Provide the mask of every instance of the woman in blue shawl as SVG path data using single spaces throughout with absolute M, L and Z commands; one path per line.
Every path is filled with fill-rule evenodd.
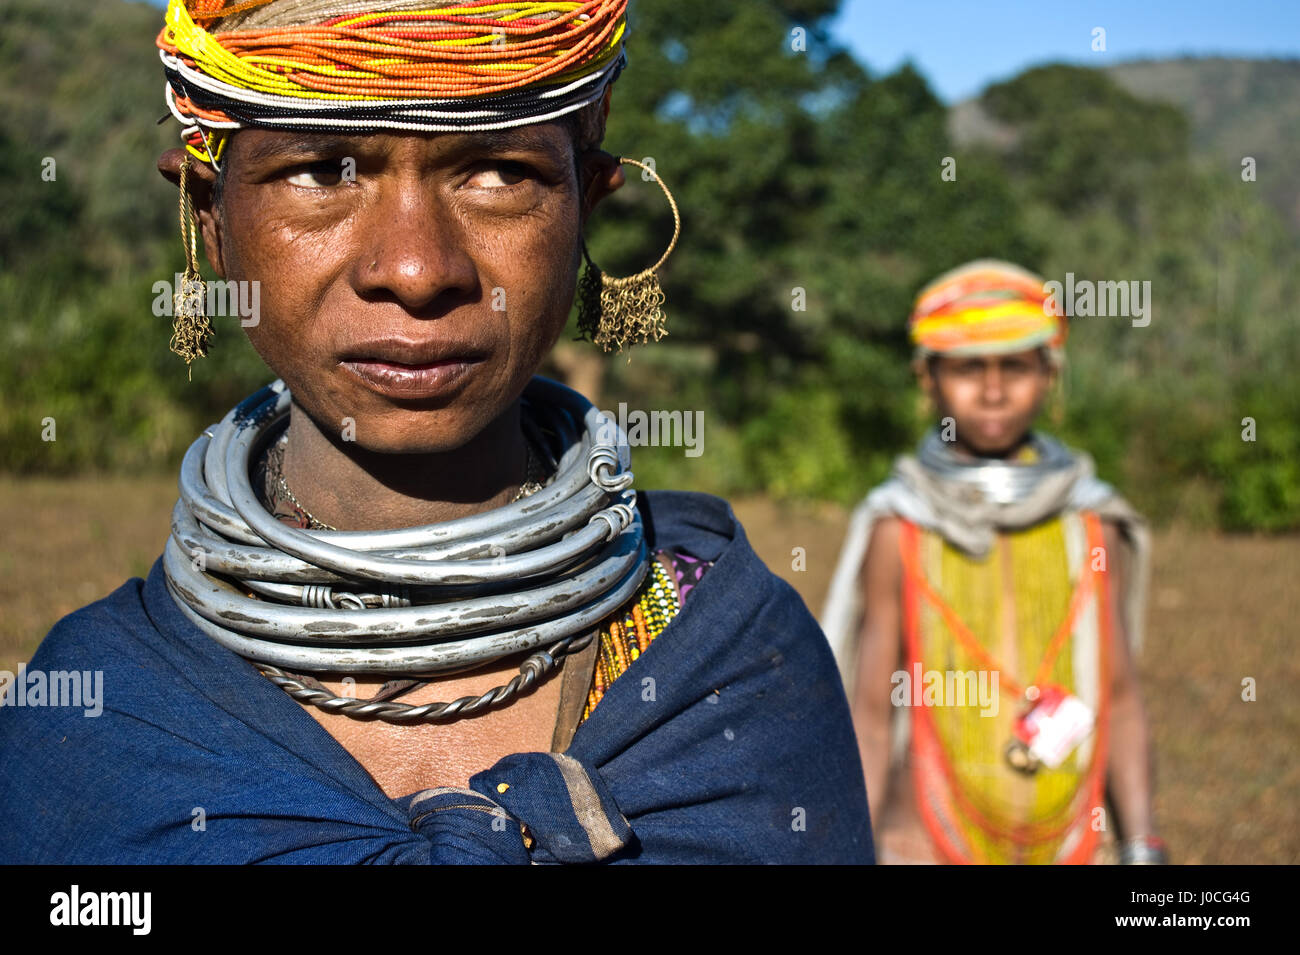
M 872 862 L 863 776 L 841 685 L 826 641 L 796 593 L 762 566 L 726 503 L 700 494 L 634 491 L 626 438 L 577 393 L 533 376 L 560 333 L 574 298 L 583 224 L 597 203 L 623 183 L 621 161 L 599 149 L 613 81 L 624 63 L 625 2 L 514 5 L 376 0 L 364 15 L 338 0 L 277 0 L 248 4 L 172 0 L 159 41 L 170 109 L 185 125 L 186 149 L 164 153 L 159 169 L 179 185 L 189 267 L 175 295 L 175 349 L 189 361 L 205 352 L 210 331 L 195 255 L 197 232 L 230 300 L 256 306 L 242 324 L 278 380 L 201 434 L 184 460 L 170 540 L 149 574 L 63 619 L 7 688 L 0 712 L 0 862 Z M 660 337 L 660 295 L 653 268 L 629 281 L 604 278 L 590 262 L 582 293 L 584 328 L 602 345 Z M 48 691 L 72 672 L 103 691 L 93 710 Z

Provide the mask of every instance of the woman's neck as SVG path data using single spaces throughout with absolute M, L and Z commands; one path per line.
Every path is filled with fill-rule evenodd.
M 386 454 L 367 451 L 357 443 L 324 433 L 295 402 L 292 406 L 283 462 L 283 478 L 299 503 L 316 520 L 341 530 L 385 530 L 448 521 L 504 506 L 516 497 L 527 470 L 527 449 L 521 427 L 518 401 L 464 446 L 448 452 L 425 454 Z

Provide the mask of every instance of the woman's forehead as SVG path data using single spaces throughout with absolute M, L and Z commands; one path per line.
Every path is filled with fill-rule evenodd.
M 233 136 L 230 147 L 245 162 L 273 161 L 298 155 L 363 156 L 386 156 L 415 153 L 423 155 L 455 157 L 467 153 L 491 155 L 518 152 L 538 153 L 566 159 L 572 147 L 572 133 L 566 124 L 551 122 L 503 129 L 466 132 L 412 133 L 382 132 L 356 134 L 319 131 L 297 131 L 246 129 Z
M 1033 363 L 1046 355 L 1046 350 L 1042 345 L 1033 348 L 1012 352 L 989 354 L 946 355 L 940 353 L 934 356 L 940 363 L 948 365 L 965 364 L 979 364 L 987 366 L 1007 364 Z

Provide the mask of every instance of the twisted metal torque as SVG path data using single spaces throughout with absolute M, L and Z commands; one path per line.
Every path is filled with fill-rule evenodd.
M 452 701 L 413 705 L 387 701 L 371 701 L 338 696 L 326 690 L 312 687 L 296 677 L 268 664 L 257 664 L 261 673 L 299 702 L 316 706 L 329 712 L 342 714 L 357 719 L 377 719 L 400 724 L 427 722 L 445 722 L 473 716 L 491 708 L 503 705 L 518 695 L 526 692 L 558 666 L 564 656 L 585 649 L 596 636 L 593 630 L 584 634 L 567 637 L 546 650 L 533 653 L 520 664 L 519 673 L 507 683 L 489 690 L 477 697 L 467 696 Z
M 168 588 L 183 614 L 203 632 L 253 663 L 298 700 L 349 715 L 408 722 L 469 716 L 523 692 L 552 670 L 563 655 L 586 646 L 591 629 L 632 597 L 647 573 L 648 559 L 633 490 L 628 444 L 615 425 L 575 391 L 536 377 L 524 392 L 525 422 L 536 444 L 558 458 L 555 478 L 535 494 L 495 510 L 445 523 L 385 531 L 327 531 L 292 528 L 270 515 L 252 491 L 249 466 L 288 413 L 292 396 L 278 380 L 247 399 L 193 443 L 181 465 L 180 492 L 163 558 Z M 468 669 L 532 649 L 517 677 L 481 697 L 416 707 L 339 697 L 309 686 L 285 672 L 374 674 L 416 678 Z

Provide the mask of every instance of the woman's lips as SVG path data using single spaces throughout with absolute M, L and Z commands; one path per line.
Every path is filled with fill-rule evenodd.
M 372 390 L 389 397 L 399 399 L 425 399 L 445 396 L 452 393 L 464 384 L 474 367 L 481 363 L 482 359 L 471 357 L 463 357 L 418 364 L 407 364 L 377 360 L 343 360 L 342 365 Z
M 1012 424 L 1011 420 L 1001 419 L 984 419 L 974 422 L 975 430 L 980 433 L 989 436 L 1000 436 L 1007 433 L 1011 430 Z

